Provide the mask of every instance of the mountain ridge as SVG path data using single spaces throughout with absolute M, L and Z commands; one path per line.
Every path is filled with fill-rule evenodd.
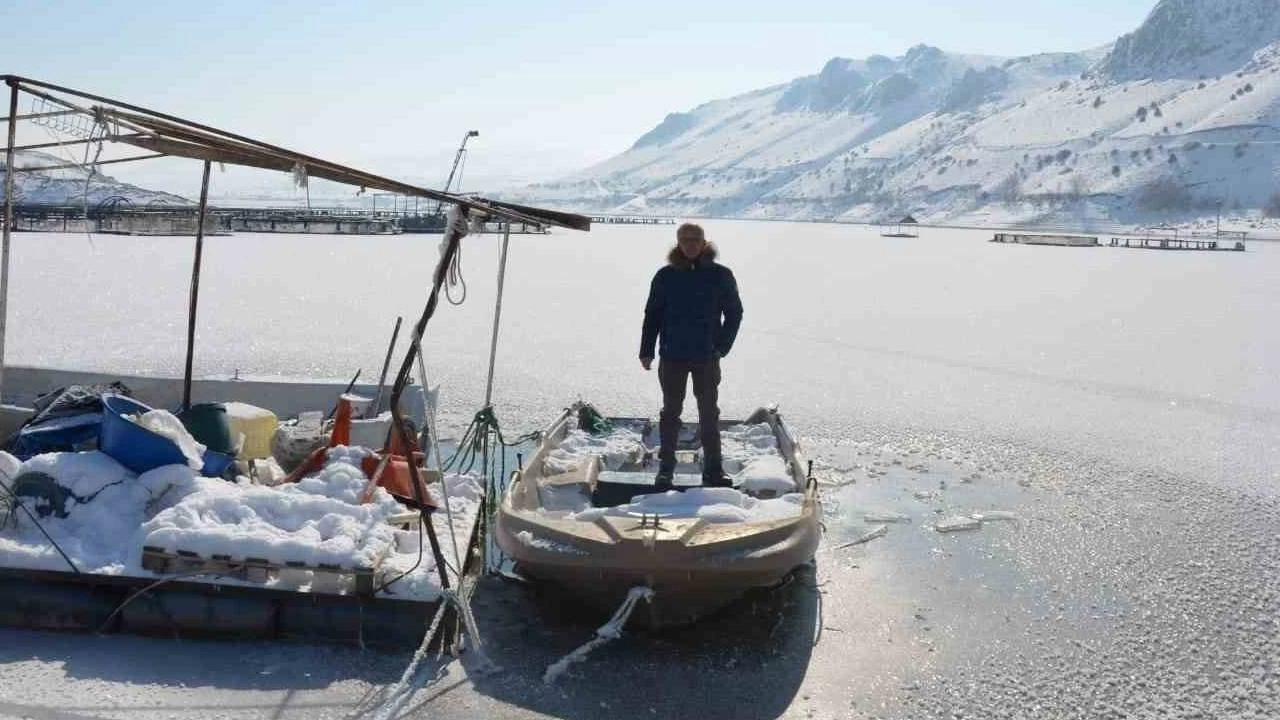
M 583 211 L 800 219 L 876 220 L 907 212 L 931 222 L 992 222 L 1052 220 L 1056 216 L 1126 222 L 1170 215 L 1204 213 L 1208 207 L 1261 208 L 1280 185 L 1280 4 L 1270 0 L 1161 0 L 1138 29 L 1101 48 L 1006 58 L 954 54 L 918 44 L 899 57 L 831 58 L 818 73 L 670 114 L 623 153 L 563 179 L 508 193 L 515 198 Z
M 143 188 L 119 181 L 96 170 L 86 185 L 89 172 L 80 166 L 54 170 L 30 170 L 17 172 L 14 177 L 15 204 L 52 204 L 85 203 L 91 206 L 108 199 L 118 197 L 123 198 L 136 205 L 195 205 L 191 200 L 169 193 Z M 14 165 L 20 169 L 59 166 L 69 164 L 67 160 L 43 152 L 27 150 L 16 152 Z M 0 163 L 0 182 L 4 181 L 5 167 Z

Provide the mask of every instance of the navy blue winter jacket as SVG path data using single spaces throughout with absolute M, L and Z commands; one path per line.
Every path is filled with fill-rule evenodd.
M 660 356 L 665 359 L 683 361 L 701 361 L 729 355 L 740 326 L 743 310 L 735 278 L 730 269 L 715 262 L 716 249 L 709 245 L 695 261 L 690 261 L 675 247 L 668 257 L 669 263 L 655 274 L 645 308 L 640 351 L 640 358 L 655 358 L 655 342 L 661 337 Z

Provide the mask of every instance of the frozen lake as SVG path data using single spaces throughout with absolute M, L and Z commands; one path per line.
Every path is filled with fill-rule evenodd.
M 505 673 L 468 679 L 464 661 L 433 669 L 411 706 L 421 716 L 586 717 L 608 712 L 637 717 L 954 717 L 1271 717 L 1279 714 L 1280 496 L 1280 244 L 1256 242 L 1243 254 L 1010 246 L 987 243 L 991 232 L 923 229 L 921 239 L 888 239 L 863 226 L 711 221 L 705 226 L 739 281 L 746 312 L 738 344 L 723 364 L 722 410 L 731 417 L 775 401 L 804 440 L 824 483 L 828 533 L 813 576 L 784 590 L 762 612 L 756 603 L 676 636 L 628 636 L 549 689 L 538 681 L 542 667 L 589 636 L 591 623 L 550 617 L 517 588 L 493 581 L 481 589 L 479 620 Z M 348 378 L 357 368 L 376 376 L 395 315 L 415 320 L 425 297 L 438 236 L 350 237 L 242 235 L 206 241 L 196 374 Z M 347 717 L 367 712 L 406 660 L 341 650 L 72 637 L 3 631 L 0 713 L 41 717 Z M 513 237 L 496 390 L 498 414 L 508 428 L 536 428 L 579 396 L 614 414 L 656 414 L 658 382 L 636 362 L 641 309 L 650 279 L 672 242 L 674 227 L 602 226 L 592 232 Z M 180 373 L 192 242 L 188 239 L 26 234 L 14 236 L 8 362 L 126 372 Z M 427 336 L 429 364 L 455 428 L 481 403 L 495 284 L 497 237 L 465 240 L 466 303 L 442 306 Z M 978 530 L 941 534 L 934 527 L 949 517 L 988 515 Z M 94 659 L 113 652 L 129 658 L 127 670 Z M 883 524 L 884 536 L 844 548 Z M 737 688 L 734 701 L 710 688 Z
M 723 411 L 735 415 L 774 401 L 809 435 L 845 439 L 864 427 L 960 432 L 1074 449 L 1091 448 L 1120 460 L 1152 463 L 1229 482 L 1275 479 L 1280 457 L 1275 431 L 1280 415 L 1280 375 L 1264 361 L 1280 356 L 1280 243 L 1255 242 L 1245 254 L 1009 246 L 987 243 L 990 232 L 925 229 L 919 239 L 886 239 L 867 227 L 785 223 L 710 222 L 707 229 L 740 282 L 746 313 L 740 341 L 724 366 Z M 349 378 L 357 368 L 375 378 L 397 313 L 416 320 L 429 285 L 438 236 L 339 237 L 243 234 L 206 241 L 195 368 L 197 374 Z M 650 279 L 670 245 L 673 227 L 603 226 L 589 232 L 513 237 L 496 390 L 498 413 L 509 425 L 539 426 L 569 401 L 582 396 L 615 413 L 653 413 L 660 400 L 655 377 L 645 375 L 636 362 L 641 309 Z M 13 364 L 180 375 L 192 245 L 190 239 L 37 234 L 15 235 L 7 360 Z M 430 368 L 450 408 L 466 417 L 481 403 L 494 295 L 497 237 L 468 237 L 462 262 L 469 296 L 461 308 L 443 304 L 427 335 Z

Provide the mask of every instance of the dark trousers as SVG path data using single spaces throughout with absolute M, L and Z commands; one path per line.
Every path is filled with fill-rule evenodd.
M 719 361 L 716 357 L 704 361 L 682 361 L 660 360 L 658 370 L 659 379 L 663 394 L 663 406 L 660 416 L 660 469 L 671 470 L 675 467 L 675 456 L 688 380 L 691 376 L 698 411 L 703 458 L 703 475 L 722 475 L 721 443 L 719 429 L 718 387 L 721 379 Z

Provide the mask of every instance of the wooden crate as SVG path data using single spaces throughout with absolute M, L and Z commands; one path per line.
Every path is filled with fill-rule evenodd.
M 314 573 L 318 577 L 337 579 L 352 577 L 355 595 L 373 596 L 380 573 L 381 556 L 371 567 L 347 567 L 325 563 L 314 565 L 299 561 L 288 561 L 282 564 L 259 558 L 234 558 L 228 555 L 213 555 L 206 557 L 194 552 L 183 550 L 172 552 L 160 547 L 143 546 L 142 567 L 154 573 L 166 575 L 185 575 L 204 574 L 233 578 L 263 585 L 287 571 L 305 571 Z

